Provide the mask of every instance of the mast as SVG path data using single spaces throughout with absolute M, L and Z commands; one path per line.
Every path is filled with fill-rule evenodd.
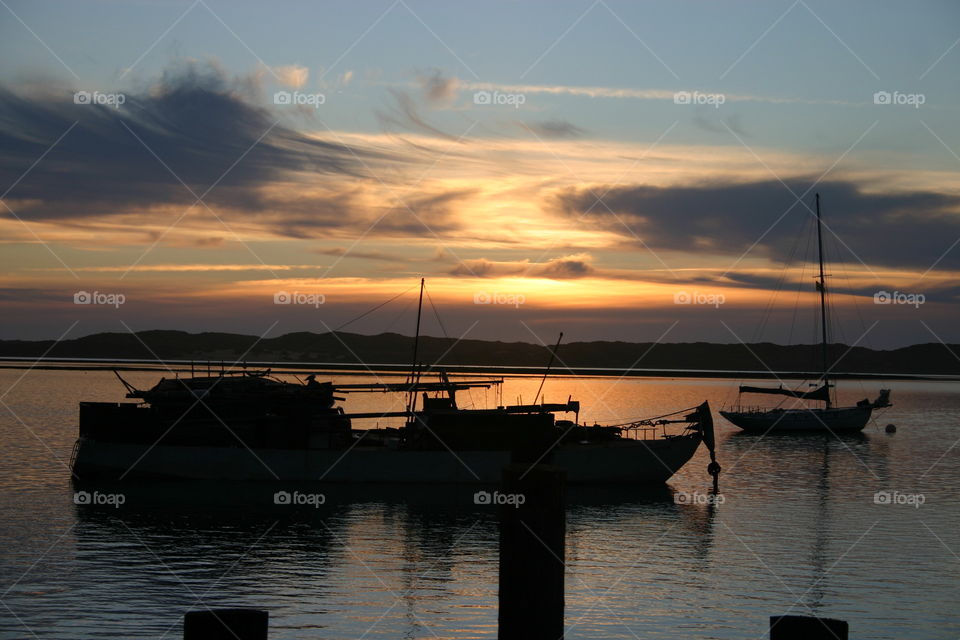
M 820 295 L 821 327 L 822 382 L 827 389 L 826 409 L 830 409 L 831 405 L 828 376 L 828 338 L 826 304 L 826 294 L 822 237 L 822 227 L 819 192 L 816 196 L 817 233 L 819 264 L 818 288 Z
M 542 379 L 533 403 L 535 406 L 547 378 L 554 360 L 564 333 L 560 332 L 558 340 L 554 348 L 553 349 Z
M 408 404 L 408 411 L 412 412 L 414 410 L 416 401 L 416 394 L 415 385 L 417 373 L 418 344 L 420 331 L 422 306 L 425 278 L 421 278 L 415 335 L 413 349 L 412 368 L 410 378 L 411 389 Z

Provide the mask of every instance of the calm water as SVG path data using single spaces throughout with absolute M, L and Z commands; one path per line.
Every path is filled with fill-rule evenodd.
M 497 614 L 497 533 L 495 511 L 473 504 L 471 489 L 410 490 L 401 487 L 355 490 L 324 486 L 327 503 L 317 509 L 272 506 L 272 487 L 232 485 L 224 488 L 123 486 L 123 506 L 75 506 L 67 465 L 75 438 L 78 400 L 122 400 L 120 384 L 107 372 L 1 372 L 0 390 L 10 411 L 0 407 L 0 638 L 180 638 L 183 612 L 208 606 L 251 606 L 270 610 L 272 638 L 495 638 Z M 892 382 L 894 406 L 878 419 L 899 425 L 893 436 L 871 424 L 862 436 L 831 439 L 818 436 L 744 437 L 718 417 L 723 505 L 676 504 L 675 493 L 705 495 L 709 487 L 704 450 L 661 491 L 642 494 L 630 489 L 574 491 L 568 513 L 566 625 L 568 638 L 762 638 L 769 614 L 815 614 L 846 619 L 855 638 L 957 638 L 960 634 L 960 456 L 960 388 L 956 383 Z M 732 400 L 732 380 L 556 380 L 548 382 L 546 400 L 581 399 L 584 420 L 629 419 L 691 406 L 708 398 L 715 409 Z M 503 400 L 532 399 L 539 379 L 508 379 Z M 877 383 L 844 382 L 840 390 L 845 402 L 875 395 Z M 378 395 L 349 399 L 349 409 L 386 408 L 391 397 Z M 898 491 L 902 504 L 875 504 L 876 491 Z M 474 390 L 461 404 L 494 402 L 493 393 Z M 129 374 L 134 383 L 151 384 L 156 374 Z

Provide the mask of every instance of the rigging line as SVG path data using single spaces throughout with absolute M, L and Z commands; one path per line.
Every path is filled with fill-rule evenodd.
M 433 298 L 430 297 L 430 291 L 424 284 L 423 291 L 427 295 L 427 300 L 430 304 L 430 309 L 433 310 L 433 317 L 437 319 L 437 324 L 440 325 L 440 331 L 443 332 L 443 337 L 449 340 L 450 336 L 440 317 L 440 313 L 437 309 L 437 305 L 433 304 Z M 471 406 L 475 405 L 476 401 L 473 397 L 473 393 L 469 386 L 467 389 L 467 396 L 470 400 Z M 456 357 L 450 357 L 451 362 L 448 364 L 459 364 Z M 439 365 L 441 361 L 433 362 L 431 369 Z M 452 350 L 449 355 L 453 356 L 454 352 Z M 448 354 L 441 354 L 442 357 Z
M 773 313 L 774 308 L 777 300 L 786 283 L 787 277 L 790 267 L 793 263 L 800 243 L 800 236 L 797 235 L 784 262 L 776 285 L 768 301 L 763 313 L 758 327 L 754 337 L 755 341 L 761 339 L 765 332 Z
M 797 235 L 778 278 L 777 282 L 770 295 L 762 312 L 752 338 L 755 343 L 762 339 L 771 318 L 776 301 L 783 290 L 785 285 L 789 268 L 794 261 L 800 241 L 800 236 Z M 744 382 L 746 378 L 740 377 L 737 380 L 739 390 L 740 382 Z M 726 404 L 729 395 L 723 399 Z M 738 392 L 738 403 L 739 401 L 739 391 Z
M 807 220 L 804 224 L 804 231 L 801 235 L 806 237 L 806 243 L 800 264 L 800 268 L 801 272 L 797 287 L 793 311 L 791 317 L 791 321 L 787 344 L 792 344 L 795 330 L 797 317 L 799 313 L 799 306 L 807 276 L 807 267 L 809 263 L 812 235 L 806 232 L 806 227 L 810 225 L 811 221 Z
M 399 313 L 397 313 L 391 321 L 384 327 L 383 332 L 387 332 L 404 316 L 408 313 L 415 301 L 411 299 L 403 306 Z
M 428 290 L 427 291 L 425 287 L 425 293 L 432 310 L 437 321 L 442 331 L 444 338 L 449 339 L 449 336 L 441 319 L 437 309 L 433 302 Z
M 379 304 L 356 317 L 337 327 L 332 331 L 335 333 L 375 311 L 404 295 L 413 289 L 415 287 L 411 287 L 406 290 L 396 295 L 384 302 Z
M 849 291 L 853 292 L 850 295 L 854 309 L 860 324 L 860 335 L 865 335 L 867 332 L 862 312 L 860 307 L 859 298 L 854 289 L 849 275 L 849 270 L 846 268 L 845 263 L 841 263 L 842 272 Z M 862 392 L 867 393 L 862 379 L 857 378 L 856 381 Z

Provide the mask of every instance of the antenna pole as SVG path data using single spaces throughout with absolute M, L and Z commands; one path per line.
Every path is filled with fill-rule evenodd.
M 816 200 L 817 232 L 819 263 L 818 289 L 820 294 L 821 326 L 822 379 L 827 391 L 826 409 L 831 408 L 830 391 L 828 377 L 828 337 L 826 303 L 826 294 L 822 237 L 822 224 L 819 193 L 816 193 Z
M 550 358 L 539 387 L 534 399 L 533 404 L 535 405 L 539 397 L 556 355 L 557 350 L 563 337 L 562 331 L 559 335 L 557 343 L 551 352 Z

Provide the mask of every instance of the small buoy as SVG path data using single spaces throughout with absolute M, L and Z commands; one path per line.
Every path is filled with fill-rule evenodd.
M 895 433 L 897 429 L 895 425 L 891 423 L 886 425 L 885 430 L 888 433 Z

